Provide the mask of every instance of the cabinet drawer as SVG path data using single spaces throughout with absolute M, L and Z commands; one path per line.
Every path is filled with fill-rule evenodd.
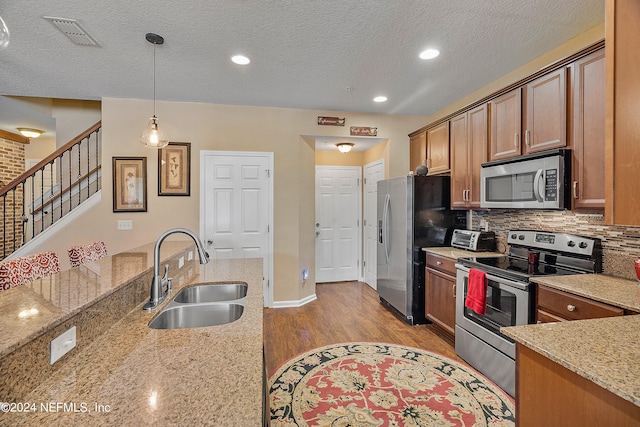
M 456 270 L 455 266 L 456 260 L 446 257 L 440 256 L 432 253 L 426 252 L 426 265 L 431 268 L 445 272 L 455 277 L 456 275 Z
M 538 286 L 537 299 L 537 305 L 538 309 L 568 320 L 574 320 L 620 316 L 624 314 L 623 309 L 605 304 L 575 295 L 542 286 Z
M 552 314 L 544 311 L 540 309 L 538 309 L 536 313 L 536 323 L 550 323 L 566 321 L 567 319 L 562 318 Z

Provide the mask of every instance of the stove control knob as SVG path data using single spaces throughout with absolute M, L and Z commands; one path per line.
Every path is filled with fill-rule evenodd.
M 525 240 L 525 235 L 520 235 L 519 234 L 518 239 L 522 241 L 523 240 Z
M 516 235 L 515 233 L 511 235 L 512 240 L 513 239 L 516 239 L 517 237 L 517 233 Z
M 575 242 L 570 240 L 571 241 L 567 241 L 569 242 L 567 243 L 569 247 L 573 247 L 575 246 Z
M 588 246 L 586 242 L 580 242 L 579 244 L 579 248 L 585 249 Z

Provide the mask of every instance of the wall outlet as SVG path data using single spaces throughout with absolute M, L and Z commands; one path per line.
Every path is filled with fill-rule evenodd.
M 183 267 L 185 262 L 184 257 L 185 256 L 183 256 L 179 258 L 178 263 L 178 267 L 179 269 Z
M 51 341 L 50 350 L 50 364 L 54 364 L 58 360 L 64 355 L 76 346 L 76 327 L 74 326 L 68 330 Z
M 193 255 L 194 257 L 193 251 L 189 251 L 188 253 L 188 257 L 187 260 L 189 261 L 193 260 Z
M 120 230 L 132 230 L 132 220 L 118 220 L 117 223 L 117 229 Z

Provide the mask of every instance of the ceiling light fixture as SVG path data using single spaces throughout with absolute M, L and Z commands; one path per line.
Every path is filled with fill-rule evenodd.
M 28 138 L 36 138 L 42 135 L 44 132 L 41 130 L 30 128 L 17 128 L 18 131 L 24 136 Z
M 10 35 L 9 30 L 1 16 L 0 17 L 0 49 L 4 49 L 5 48 L 9 45 Z
M 251 62 L 249 58 L 243 55 L 236 55 L 231 57 L 231 61 L 239 65 L 246 65 L 250 63 Z
M 375 96 L 377 97 L 373 98 L 373 101 L 379 103 L 386 102 L 388 98 L 385 96 Z
M 153 33 L 147 33 L 145 37 L 148 42 L 152 44 L 154 48 L 153 55 L 153 114 L 147 126 L 140 139 L 140 142 L 146 147 L 160 149 L 165 147 L 168 145 L 169 141 L 163 132 L 159 129 L 158 122 L 156 115 L 156 93 L 155 62 L 155 54 L 156 46 L 164 43 L 163 37 Z
M 438 56 L 439 56 L 440 52 L 438 50 L 434 49 L 427 49 L 422 52 L 421 52 L 419 56 L 420 58 L 425 60 L 432 59 Z
M 354 144 L 353 143 L 349 143 L 343 142 L 345 143 L 340 143 L 336 144 L 340 152 L 344 153 L 348 153 L 353 148 Z

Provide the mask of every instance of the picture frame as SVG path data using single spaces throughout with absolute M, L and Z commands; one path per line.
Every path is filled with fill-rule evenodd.
M 187 142 L 170 142 L 166 147 L 158 150 L 158 196 L 190 196 L 190 184 L 191 176 L 190 172 L 191 166 L 191 143 Z
M 147 212 L 147 157 L 112 157 L 113 175 L 113 212 Z

